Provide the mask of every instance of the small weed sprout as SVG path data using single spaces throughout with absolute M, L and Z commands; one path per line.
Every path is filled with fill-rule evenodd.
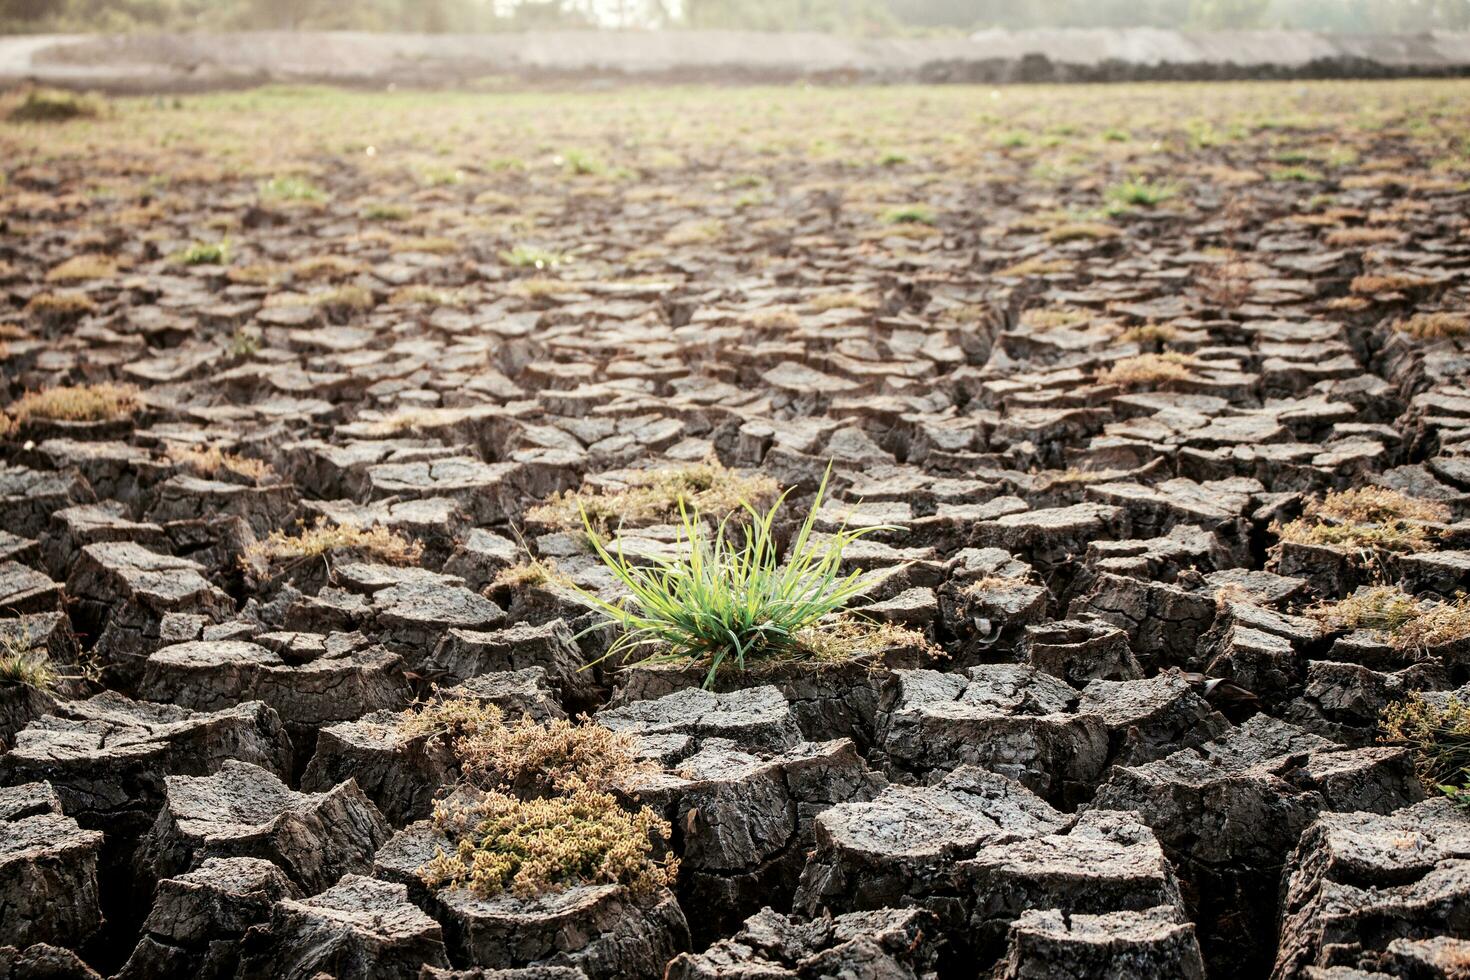
M 195 243 L 169 257 L 174 264 L 187 266 L 208 265 L 226 265 L 229 260 L 230 248 L 227 239 L 212 243 Z
M 531 268 L 539 270 L 554 268 L 565 261 L 565 256 L 538 247 L 520 244 L 509 250 L 501 251 L 499 257 L 503 263 L 512 267 L 524 269 Z
M 877 583 L 884 576 L 865 576 L 859 569 L 845 575 L 840 572 L 845 549 L 865 534 L 898 529 L 882 525 L 849 530 L 845 525 L 819 544 L 813 540 L 813 530 L 830 475 L 830 466 L 810 510 L 791 544 L 784 562 L 779 561 L 773 523 L 789 491 L 762 514 L 746 501 L 741 508 L 747 520 L 737 531 L 726 516 L 713 530 L 680 500 L 679 557 L 671 560 L 652 558 L 647 565 L 633 562 L 621 551 L 610 553 L 587 515 L 583 524 L 595 552 L 630 596 L 615 603 L 578 588 L 583 603 L 605 615 L 604 624 L 622 629 L 605 657 L 645 652 L 644 664 L 708 665 L 704 685 L 709 688 L 726 663 L 743 672 L 762 659 L 798 655 L 816 631 L 831 627 L 823 623 Z M 738 532 L 744 544 L 733 543 Z
M 260 198 L 281 202 L 320 202 L 326 200 L 327 194 L 305 179 L 292 176 L 271 178 L 259 186 Z
M 1144 180 L 1130 180 L 1108 188 L 1104 196 L 1111 210 L 1124 210 L 1131 207 L 1154 207 L 1178 194 L 1178 187 L 1168 184 L 1157 184 Z
M 499 571 L 489 585 L 487 592 L 492 592 L 504 589 L 524 589 L 552 585 L 570 586 L 571 582 L 570 578 L 558 570 L 552 559 L 533 559 L 520 562 Z
M 883 221 L 887 224 L 918 224 L 932 226 L 937 224 L 937 216 L 934 210 L 926 205 L 917 204 L 891 208 L 883 214 Z

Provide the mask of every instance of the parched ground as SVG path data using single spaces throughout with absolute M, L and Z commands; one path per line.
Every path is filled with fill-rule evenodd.
M 1382 740 L 1380 713 L 1412 694 L 1433 714 L 1470 680 L 1470 463 L 1470 84 L 1456 82 L 1047 87 L 626 89 L 599 92 L 350 94 L 309 88 L 113 102 L 96 118 L 0 125 L 0 329 L 6 414 L 0 448 L 0 629 L 10 661 L 48 659 L 61 678 L 48 689 L 0 681 L 0 975 L 89 975 L 72 950 L 103 975 L 419 977 L 663 977 L 780 976 L 1461 978 L 1470 959 L 1470 817 L 1420 781 L 1411 750 Z M 671 547 L 670 514 L 647 502 L 649 480 L 796 488 L 790 514 L 810 500 L 830 461 L 833 493 L 818 530 L 848 521 L 895 524 L 852 549 L 852 567 L 897 570 L 872 593 L 865 615 L 923 633 L 862 659 L 724 675 L 705 693 L 701 673 L 598 662 L 606 642 L 564 583 L 615 594 L 557 493 L 630 488 L 604 525 L 637 552 Z M 425 818 L 454 771 L 394 719 L 436 684 L 543 721 L 583 712 L 636 739 L 658 770 L 624 793 L 671 820 L 679 881 L 647 895 L 608 885 L 488 900 L 420 879 L 437 839 Z

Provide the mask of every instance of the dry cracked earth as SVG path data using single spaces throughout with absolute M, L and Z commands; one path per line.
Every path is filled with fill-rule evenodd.
M 0 125 L 0 316 L 6 420 L 0 446 L 0 626 L 11 668 L 0 688 L 0 976 L 537 978 L 1100 977 L 1449 978 L 1470 976 L 1470 819 L 1379 722 L 1396 701 L 1449 709 L 1470 663 L 1460 591 L 1470 585 L 1470 87 L 1460 81 L 1043 88 L 723 89 L 371 94 L 298 89 L 113 102 L 96 118 Z M 863 616 L 922 634 L 860 657 L 719 674 L 600 660 L 609 638 L 566 584 L 617 594 L 576 524 L 541 506 L 567 490 L 609 501 L 609 526 L 636 554 L 673 546 L 672 514 L 616 492 L 673 472 L 791 487 L 789 527 L 833 464 L 819 525 L 892 524 L 849 550 L 848 567 L 892 571 L 863 602 Z M 623 799 L 667 817 L 681 866 L 674 886 L 642 894 L 608 883 L 488 897 L 423 881 L 437 831 L 425 818 L 456 777 L 438 742 L 402 731 L 402 712 L 437 689 L 543 721 L 583 714 L 632 738 L 652 767 Z

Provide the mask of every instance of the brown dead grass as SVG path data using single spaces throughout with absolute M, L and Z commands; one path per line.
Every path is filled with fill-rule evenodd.
M 16 423 L 22 425 L 35 420 L 90 422 L 130 418 L 140 407 L 135 386 L 102 383 L 93 385 L 63 386 L 24 394 L 6 409 L 6 414 Z
M 1130 389 L 1149 387 L 1195 380 L 1195 375 L 1190 369 L 1200 364 L 1198 359 L 1190 355 L 1174 352 L 1151 353 L 1125 358 L 1115 362 L 1098 373 L 1097 380 L 1099 384 L 1111 384 Z

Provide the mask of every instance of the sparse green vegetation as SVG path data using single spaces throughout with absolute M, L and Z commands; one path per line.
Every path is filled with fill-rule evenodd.
M 883 214 L 883 221 L 888 224 L 914 224 L 930 226 L 936 225 L 938 220 L 936 212 L 930 206 L 919 204 L 891 208 Z
M 37 123 L 57 123 L 80 119 L 92 119 L 101 116 L 105 110 L 105 103 L 95 96 L 47 88 L 33 88 L 27 92 L 22 100 L 9 110 L 8 119 L 12 122 Z
M 737 528 L 726 517 L 712 530 L 693 509 L 680 505 L 680 530 L 675 559 L 651 559 L 645 564 L 609 550 L 587 517 L 583 523 L 596 554 L 632 597 L 617 603 L 578 589 L 586 605 L 604 614 L 606 623 L 620 630 L 606 656 L 645 655 L 644 662 L 697 665 L 707 669 L 705 684 L 709 686 L 723 666 L 742 672 L 765 658 L 789 656 L 812 644 L 812 632 L 830 628 L 828 619 L 872 587 L 881 577 L 841 571 L 845 549 L 864 536 L 893 528 L 880 525 L 850 529 L 846 526 L 818 541 L 812 531 L 827 486 L 825 477 L 809 512 L 781 561 L 773 526 L 786 495 L 781 496 L 764 514 L 744 502 L 745 523 Z
M 539 270 L 554 268 L 562 263 L 565 259 L 564 255 L 542 248 L 524 244 L 520 244 L 499 254 L 501 261 L 510 266 L 523 269 L 532 268 Z
M 49 692 L 56 684 L 58 677 L 44 651 L 24 650 L 7 640 L 0 643 L 0 685 L 22 685 Z
M 204 265 L 223 265 L 228 263 L 230 251 L 227 239 L 211 243 L 194 243 L 173 255 L 170 259 L 177 264 L 189 266 Z
M 1177 195 L 1178 189 L 1176 185 L 1154 183 L 1141 179 L 1134 179 L 1107 188 L 1104 199 L 1111 205 L 1125 207 L 1153 207 Z
M 260 197 L 265 200 L 288 203 L 315 203 L 325 201 L 328 196 L 323 190 L 304 178 L 293 176 L 282 176 L 272 178 L 262 183 L 259 188 Z

